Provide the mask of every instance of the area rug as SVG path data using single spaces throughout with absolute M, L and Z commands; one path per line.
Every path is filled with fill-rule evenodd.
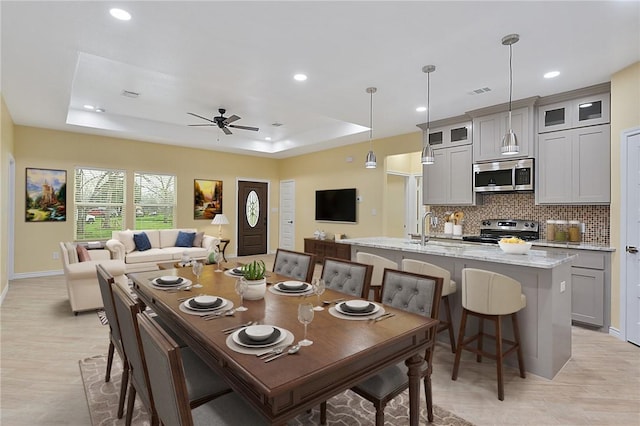
M 104 310 L 99 310 L 95 313 L 97 313 L 98 318 L 102 325 L 107 325 L 108 323 L 108 319 Z
M 117 356 L 114 360 L 110 382 L 105 383 L 104 378 L 106 366 L 106 356 L 99 355 L 79 361 L 80 370 L 88 403 L 89 411 L 93 426 L 107 426 L 124 425 L 124 419 L 116 419 L 121 376 L 121 365 Z M 375 410 L 372 404 L 349 390 L 330 399 L 327 404 L 327 419 L 329 425 L 342 426 L 349 426 L 372 425 L 375 421 Z M 391 426 L 408 425 L 408 393 L 404 392 L 388 404 L 385 410 L 385 424 Z M 434 425 L 472 426 L 472 424 L 448 411 L 434 405 Z M 287 423 L 291 426 L 319 425 L 319 409 L 315 408 L 310 413 L 301 415 Z M 136 402 L 132 424 L 134 426 L 148 426 L 150 422 L 149 415 L 138 399 Z M 426 414 L 426 406 L 422 390 L 421 395 L 421 415 L 420 424 L 428 424 Z

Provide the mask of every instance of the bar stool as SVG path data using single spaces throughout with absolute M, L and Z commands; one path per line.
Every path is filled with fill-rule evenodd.
M 438 333 L 448 330 L 452 354 L 456 352 L 456 345 L 453 328 L 450 304 L 449 295 L 455 293 L 457 288 L 456 282 L 451 279 L 451 275 L 449 271 L 440 267 L 426 262 L 410 259 L 402 259 L 402 270 L 404 271 L 443 278 L 443 287 L 441 299 L 444 303 L 444 309 L 446 320 L 441 320 L 438 329 Z
M 463 310 L 452 376 L 452 381 L 457 379 L 461 353 L 463 349 L 477 354 L 477 362 L 482 362 L 482 356 L 497 360 L 498 399 L 504 401 L 503 366 L 503 359 L 515 351 L 517 352 L 518 364 L 521 378 L 526 378 L 517 317 L 517 312 L 526 307 L 526 297 L 521 292 L 521 284 L 517 281 L 504 275 L 488 271 L 470 268 L 464 268 L 462 272 L 462 304 Z M 479 318 L 479 330 L 477 334 L 465 338 L 465 329 L 468 314 Z M 511 316 L 513 328 L 514 341 L 503 339 L 501 321 L 504 316 Z M 483 350 L 483 336 L 495 338 L 496 344 L 496 354 L 488 353 Z M 495 322 L 495 336 L 484 333 L 483 328 L 484 318 Z M 509 345 L 508 349 L 502 350 L 505 343 Z M 476 348 L 470 344 L 477 340 Z
M 356 261 L 360 263 L 371 265 L 373 266 L 373 271 L 370 288 L 373 292 L 373 299 L 376 303 L 381 301 L 381 292 L 384 270 L 385 268 L 398 270 L 398 264 L 384 257 L 368 253 L 360 252 L 356 252 Z

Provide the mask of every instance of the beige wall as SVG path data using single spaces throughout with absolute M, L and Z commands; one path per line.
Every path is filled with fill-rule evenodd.
M 2 297 L 8 288 L 8 267 L 7 263 L 9 222 L 7 213 L 10 205 L 9 198 L 9 168 L 10 160 L 13 156 L 14 144 L 14 126 L 13 122 L 2 95 L 0 93 L 0 297 Z
M 612 328 L 620 329 L 620 270 L 621 246 L 620 223 L 621 192 L 620 171 L 621 152 L 620 145 L 621 132 L 640 125 L 640 61 L 614 74 L 611 81 L 611 188 L 612 192 L 611 203 L 611 245 L 617 249 L 612 258 L 611 319 Z

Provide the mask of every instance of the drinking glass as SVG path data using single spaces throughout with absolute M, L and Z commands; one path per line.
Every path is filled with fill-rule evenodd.
M 222 264 L 223 257 L 222 253 L 218 251 L 218 252 L 215 253 L 214 258 L 216 262 L 217 266 L 215 272 L 222 272 L 224 271 L 220 268 L 221 262 Z
M 197 261 L 193 263 L 192 267 L 192 271 L 193 273 L 196 277 L 196 283 L 192 286 L 195 288 L 200 288 L 203 286 L 199 283 L 199 279 L 201 274 L 203 270 L 203 264 Z
M 316 311 L 321 311 L 325 309 L 321 306 L 320 297 L 324 292 L 326 287 L 324 279 L 320 278 L 315 278 L 313 281 L 312 285 L 314 293 L 317 295 L 318 299 L 318 306 L 314 307 L 313 310 Z
M 248 284 L 243 276 L 240 279 L 236 280 L 235 286 L 235 290 L 236 292 L 240 297 L 240 306 L 235 310 L 238 311 L 245 311 L 249 308 L 247 308 L 243 306 L 243 302 L 244 294 L 248 287 Z
M 307 338 L 307 325 L 312 322 L 314 315 L 314 311 L 312 303 L 300 303 L 298 309 L 298 319 L 304 326 L 304 339 L 297 343 L 301 346 L 308 346 L 314 343 Z

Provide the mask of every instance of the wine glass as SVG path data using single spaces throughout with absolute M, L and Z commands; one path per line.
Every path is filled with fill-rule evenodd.
M 321 311 L 325 309 L 321 306 L 320 297 L 324 292 L 326 287 L 324 279 L 320 278 L 315 278 L 312 284 L 314 293 L 317 295 L 318 299 L 318 306 L 314 307 L 313 310 L 316 311 Z
M 223 259 L 223 254 L 219 251 L 217 251 L 214 256 L 215 261 L 217 265 L 215 272 L 223 272 L 223 271 L 220 267 L 221 264 Z
M 238 311 L 245 311 L 249 308 L 244 307 L 243 304 L 244 294 L 248 287 L 248 284 L 243 276 L 237 280 L 236 279 L 235 288 L 236 293 L 240 296 L 240 306 L 235 310 Z
M 314 343 L 307 338 L 307 325 L 313 320 L 314 314 L 313 304 L 309 303 L 300 303 L 298 309 L 298 319 L 304 326 L 304 339 L 297 343 L 301 346 L 308 346 Z
M 200 276 L 203 270 L 203 264 L 200 262 L 194 262 L 192 266 L 192 271 L 193 273 L 196 277 L 196 283 L 192 286 L 195 288 L 201 288 L 202 286 L 199 282 Z

